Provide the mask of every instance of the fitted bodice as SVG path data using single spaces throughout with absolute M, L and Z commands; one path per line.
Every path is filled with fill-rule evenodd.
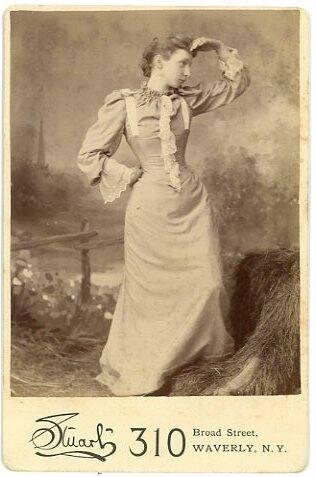
M 170 185 L 179 191 L 181 188 L 181 175 L 187 168 L 185 161 L 185 151 L 189 133 L 191 115 L 186 101 L 182 98 L 176 95 L 172 98 L 164 95 L 153 101 L 140 102 L 139 97 L 128 90 L 125 90 L 126 109 L 127 113 L 125 122 L 124 133 L 128 144 L 140 163 L 145 176 L 149 174 L 161 179 L 161 176 Z
M 127 143 L 138 160 L 145 174 L 146 173 L 157 173 L 165 170 L 165 167 L 163 159 L 161 155 L 161 141 L 160 137 L 138 137 L 130 135 L 126 136 Z M 175 140 L 177 149 L 174 155 L 176 160 L 180 167 L 180 169 L 186 167 L 185 156 L 185 151 L 189 134 L 189 131 L 182 131 L 184 132 L 180 135 L 175 136 Z

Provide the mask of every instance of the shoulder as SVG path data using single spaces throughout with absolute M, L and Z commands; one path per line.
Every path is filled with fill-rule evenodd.
M 112 92 L 107 94 L 105 97 L 104 103 L 110 105 L 119 102 L 121 102 L 124 98 L 120 90 L 113 90 Z
M 123 98 L 128 97 L 135 95 L 135 92 L 136 94 L 138 90 L 134 89 L 126 88 L 119 90 Z
M 128 88 L 124 88 L 122 89 L 114 90 L 110 93 L 105 96 L 105 100 L 104 101 L 106 106 L 109 107 L 115 106 L 118 108 L 124 108 L 125 100 L 128 97 L 130 97 L 134 95 L 137 91 L 138 90 L 133 90 Z
M 120 90 L 113 90 L 112 92 L 108 93 L 105 97 L 102 105 L 98 112 L 98 118 L 103 121 L 104 120 L 116 122 L 116 120 L 122 121 L 126 116 L 126 109 L 124 96 Z

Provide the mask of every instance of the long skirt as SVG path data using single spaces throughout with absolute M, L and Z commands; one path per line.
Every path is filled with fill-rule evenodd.
M 122 396 L 149 394 L 162 387 L 167 378 L 179 368 L 200 356 L 216 361 L 233 353 L 234 343 L 225 326 L 222 305 L 226 298 L 222 278 L 218 234 L 214 222 L 207 192 L 200 178 L 190 170 L 182 176 L 182 189 L 178 191 L 168 185 L 164 174 L 145 174 L 134 184 L 126 211 L 125 222 L 125 263 L 123 277 L 108 339 L 100 360 L 102 372 L 96 379 L 107 386 L 115 395 Z

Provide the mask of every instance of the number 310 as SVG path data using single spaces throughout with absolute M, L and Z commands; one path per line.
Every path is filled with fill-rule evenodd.
M 177 428 L 173 428 L 168 432 L 167 439 L 167 449 L 170 455 L 174 457 L 180 457 L 184 453 L 186 445 L 186 440 L 185 435 L 182 429 Z M 147 453 L 148 447 L 147 442 L 143 436 L 148 428 L 131 428 L 132 433 L 138 433 L 135 442 L 139 442 L 138 449 L 133 449 L 129 447 L 130 452 L 133 456 L 140 457 Z M 160 428 L 158 428 L 154 431 L 155 437 L 155 456 L 160 456 Z M 174 443 L 177 439 L 178 443 Z

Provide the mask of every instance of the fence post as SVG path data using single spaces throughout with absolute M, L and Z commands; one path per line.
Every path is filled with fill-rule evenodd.
M 81 270 L 82 274 L 81 283 L 81 304 L 84 304 L 90 301 L 91 295 L 91 271 L 89 255 L 89 248 L 84 248 L 81 251 Z M 84 218 L 81 225 L 81 231 L 86 233 L 89 229 L 89 222 Z M 82 242 L 86 242 L 83 239 Z M 88 247 L 88 242 L 86 246 Z

